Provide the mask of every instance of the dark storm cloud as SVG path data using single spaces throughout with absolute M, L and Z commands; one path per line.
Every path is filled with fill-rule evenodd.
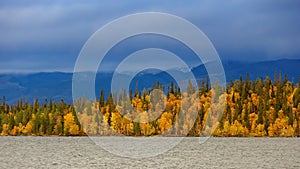
M 155 11 L 171 13 L 185 18 L 193 23 L 206 33 L 215 46 L 222 59 L 227 60 L 264 60 L 284 58 L 299 58 L 300 50 L 299 46 L 300 42 L 300 4 L 298 0 L 290 1 L 280 0 L 276 1 L 272 0 L 257 0 L 241 1 L 237 0 L 225 1 L 214 1 L 210 0 L 202 1 L 185 1 L 183 2 L 173 1 L 102 1 L 53 1 L 0 1 L 0 72 L 14 71 L 47 71 L 51 70 L 55 71 L 59 70 L 72 71 L 77 56 L 85 42 L 95 31 L 105 24 L 121 16 L 137 12 Z

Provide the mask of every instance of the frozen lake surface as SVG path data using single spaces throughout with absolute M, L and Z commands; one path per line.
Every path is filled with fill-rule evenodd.
M 202 144 L 199 144 L 199 138 L 185 138 L 179 144 L 162 154 L 147 158 L 133 158 L 123 157 L 110 153 L 94 143 L 90 138 L 86 137 L 0 137 L 0 168 L 271 168 L 300 168 L 300 138 L 210 138 Z M 158 138 L 138 138 L 144 140 L 133 144 L 140 147 L 144 145 L 145 151 L 153 150 L 157 147 L 151 147 L 151 144 L 147 144 L 148 141 L 161 143 L 164 148 L 167 140 L 171 143 L 176 142 L 175 138 Z M 132 145 L 132 140 L 126 140 L 116 137 L 105 137 L 106 142 L 105 145 L 112 146 L 110 150 L 117 149 L 118 151 L 121 147 L 116 147 L 114 143 L 118 142 L 132 151 L 133 155 L 137 153 Z

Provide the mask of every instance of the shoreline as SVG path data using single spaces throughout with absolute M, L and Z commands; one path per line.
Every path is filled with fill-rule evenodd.
M 180 137 L 183 138 L 300 138 L 300 137 L 296 136 L 276 136 L 272 137 L 268 136 L 260 137 L 262 136 L 253 137 L 255 136 L 240 136 L 242 137 L 236 136 L 225 136 L 227 137 L 221 136 L 199 136 L 201 137 L 193 136 L 125 136 L 115 135 L 107 136 L 109 135 L 95 136 L 96 135 L 92 136 L 87 135 L 79 136 L 68 136 L 50 135 L 46 136 L 44 135 L 30 136 L 26 136 L 22 135 L 16 136 L 9 135 L 7 136 L 0 136 L 0 138 L 11 137 L 37 137 L 41 138 L 42 137 L 46 138 L 57 137 L 65 138 L 78 137 L 78 138 L 83 137 L 81 138 L 88 137 L 123 137 L 140 138 L 177 138 L 175 137 L 180 138 Z

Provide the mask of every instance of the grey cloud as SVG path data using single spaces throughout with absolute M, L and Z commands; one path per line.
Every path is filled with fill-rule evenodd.
M 182 2 L 176 1 L 116 1 L 63 1 L 12 1 L 0 1 L 0 59 L 12 68 L 19 69 L 14 61 L 18 60 L 22 61 L 43 62 L 47 68 L 47 64 L 49 57 L 60 67 L 64 67 L 68 61 L 73 63 L 66 66 L 72 66 L 81 48 L 87 39 L 98 29 L 105 24 L 121 16 L 137 12 L 154 11 L 171 13 L 185 18 L 193 23 L 206 33 L 213 43 L 223 59 L 248 59 L 246 56 L 253 54 L 252 60 L 261 60 L 282 58 L 286 57 L 291 58 L 299 58 L 300 54 L 300 48 L 298 47 L 300 43 L 300 2 L 296 0 L 279 1 L 269 0 L 257 0 L 241 1 L 237 0 L 225 1 L 215 1 L 211 0 L 197 1 L 186 1 Z

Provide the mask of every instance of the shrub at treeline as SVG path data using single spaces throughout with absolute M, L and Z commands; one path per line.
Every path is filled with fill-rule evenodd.
M 56 103 L 51 101 L 40 104 L 37 99 L 31 104 L 27 103 L 20 99 L 18 105 L 14 105 L 10 106 L 5 103 L 5 97 L 3 97 L 0 107 L 0 132 L 2 136 L 11 135 L 39 136 L 60 135 L 66 136 L 89 135 L 117 135 L 121 134 L 129 136 L 153 136 L 157 135 L 172 136 L 205 136 L 209 135 L 218 136 L 281 136 L 286 137 L 299 136 L 300 96 L 299 82 L 298 85 L 288 81 L 286 76 L 282 81 L 281 77 L 277 78 L 272 82 L 269 77 L 251 82 L 246 76 L 246 80 L 240 79 L 230 83 L 225 90 L 217 84 L 212 90 L 206 82 L 199 82 L 199 89 L 196 90 L 191 82 L 188 83 L 186 92 L 182 92 L 173 83 L 168 86 L 167 93 L 167 98 L 163 101 L 162 93 L 156 92 L 153 98 L 149 91 L 135 92 L 134 94 L 131 89 L 127 95 L 125 91 L 117 97 L 111 94 L 105 101 L 103 89 L 98 100 L 93 102 L 85 99 L 79 99 L 72 105 L 68 104 L 63 101 Z M 164 90 L 162 85 L 157 82 L 151 89 L 160 89 Z M 212 95 L 218 96 L 212 100 Z M 196 110 L 194 114 L 189 111 Z M 224 114 L 220 116 L 220 110 Z M 162 109 L 162 113 L 157 111 Z

